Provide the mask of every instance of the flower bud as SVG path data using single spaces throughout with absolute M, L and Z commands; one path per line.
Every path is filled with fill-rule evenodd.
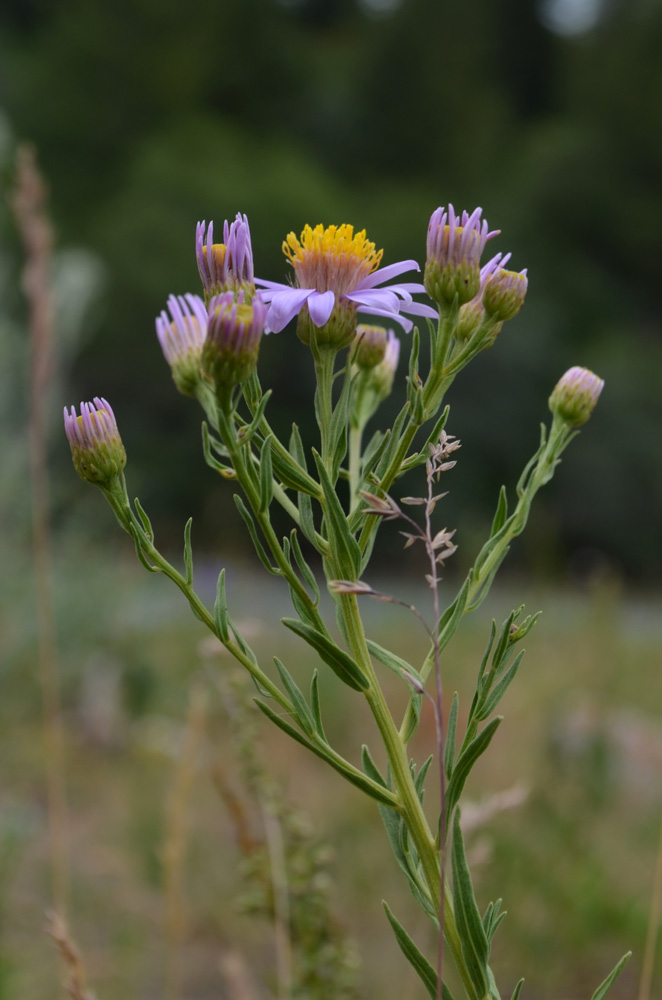
M 388 337 L 387 330 L 383 327 L 362 324 L 357 327 L 354 344 L 355 344 L 352 360 L 362 369 L 371 369 L 382 362 L 386 353 Z
M 65 431 L 71 448 L 73 463 L 77 473 L 83 480 L 101 487 L 108 487 L 119 477 L 126 464 L 126 454 L 110 404 L 103 398 L 95 397 L 93 403 L 81 402 L 79 416 L 72 406 L 70 412 L 64 407 L 64 421 Z
M 255 291 L 253 257 L 249 225 L 247 218 L 239 213 L 230 225 L 226 219 L 223 228 L 224 242 L 219 244 L 213 243 L 213 223 L 205 230 L 205 222 L 198 223 L 196 229 L 196 259 L 203 287 L 205 301 L 208 305 L 212 297 L 230 291 L 237 293 L 242 290 L 248 302 Z
M 164 310 L 156 320 L 156 332 L 165 357 L 171 369 L 173 379 L 178 390 L 184 395 L 195 396 L 200 379 L 200 367 L 202 348 L 206 336 L 208 319 L 205 305 L 199 297 L 188 294 L 184 296 L 170 296 L 167 303 L 170 315 Z
M 561 378 L 555 387 L 549 399 L 549 407 L 553 414 L 559 417 L 571 427 L 578 427 L 585 423 L 592 414 L 604 386 L 604 381 L 589 370 L 581 367 L 575 366 L 568 370 Z
M 308 303 L 303 304 L 298 315 L 296 332 L 299 339 L 306 345 L 313 343 L 318 347 L 325 347 L 339 350 L 349 345 L 355 337 L 357 320 L 358 305 L 348 300 L 336 300 L 332 310 L 326 322 L 319 326 L 313 321 Z
M 486 313 L 502 322 L 513 318 L 522 309 L 528 286 L 527 269 L 519 273 L 500 268 L 487 280 L 482 299 L 482 303 Z
M 383 360 L 371 370 L 372 381 L 374 389 L 380 400 L 385 398 L 390 394 L 399 360 L 400 348 L 400 342 L 393 330 L 387 330 L 387 341 Z
M 250 302 L 246 301 L 243 292 L 236 294 L 226 292 L 210 300 L 207 336 L 203 346 L 201 360 L 203 370 L 212 380 L 216 387 L 231 387 L 246 380 L 254 372 L 257 362 L 260 341 L 265 327 L 267 308 L 259 295 L 255 295 Z
M 480 259 L 487 240 L 496 235 L 498 231 L 489 232 L 486 220 L 481 221 L 482 209 L 478 207 L 470 216 L 466 211 L 456 217 L 453 206 L 449 204 L 448 211 L 440 207 L 431 215 L 427 238 L 427 256 L 424 280 L 426 291 L 441 306 L 452 305 L 457 298 L 460 305 L 471 301 L 479 292 L 481 276 Z

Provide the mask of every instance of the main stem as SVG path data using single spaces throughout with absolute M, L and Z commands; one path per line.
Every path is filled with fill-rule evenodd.
M 340 595 L 341 609 L 351 651 L 358 664 L 370 679 L 371 685 L 365 695 L 382 738 L 388 757 L 393 785 L 401 801 L 401 812 L 417 851 L 432 901 L 439 899 L 441 892 L 441 881 L 439 855 L 416 789 L 410 770 L 406 746 L 401 738 L 389 709 L 375 673 L 366 644 L 363 626 L 358 607 L 356 595 Z M 466 965 L 456 924 L 452 898 L 449 888 L 444 883 L 443 897 L 444 934 L 470 1000 L 481 1000 L 477 995 Z

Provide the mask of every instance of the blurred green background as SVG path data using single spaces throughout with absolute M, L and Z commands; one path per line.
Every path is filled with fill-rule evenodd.
M 249 214 L 258 275 L 280 281 L 287 272 L 280 247 L 284 235 L 309 223 L 351 222 L 384 249 L 384 262 L 424 257 L 427 219 L 438 204 L 483 208 L 491 226 L 503 232 L 489 247 L 513 253 L 512 266 L 530 269 L 527 306 L 451 388 L 449 430 L 464 442 L 442 514 L 460 543 L 444 597 L 475 555 L 502 481 L 511 486 L 536 444 L 551 388 L 568 366 L 583 364 L 607 380 L 600 406 L 537 501 L 530 525 L 504 566 L 506 581 L 485 614 L 463 630 L 447 683 L 468 694 L 490 612 L 502 617 L 522 601 L 548 609 L 527 653 L 530 669 L 506 704 L 502 741 L 469 792 L 475 799 L 526 782 L 526 800 L 475 833 L 479 900 L 504 893 L 509 911 L 495 964 L 506 985 L 526 974 L 530 998 L 585 997 L 628 946 L 636 956 L 616 997 L 634 996 L 644 940 L 660 810 L 662 678 L 659 600 L 662 403 L 661 271 L 662 265 L 662 5 L 656 0 L 202 0 L 190 5 L 173 0 L 5 0 L 0 10 L 0 170 L 5 193 L 11 188 L 16 143 L 33 141 L 49 185 L 57 242 L 54 264 L 56 352 L 49 400 L 56 604 L 72 801 L 73 921 L 101 999 L 160 996 L 163 966 L 163 843 L 168 834 L 164 806 L 192 678 L 200 672 L 199 629 L 161 579 L 145 578 L 97 493 L 75 479 L 61 425 L 62 405 L 102 394 L 112 402 L 129 455 L 128 486 L 151 514 L 163 549 L 179 552 L 183 522 L 192 513 L 200 589 L 210 600 L 219 565 L 227 564 L 235 612 L 264 618 L 256 645 L 267 659 L 275 650 L 297 669 L 297 651 L 274 628 L 288 601 L 252 576 L 258 562 L 246 546 L 229 490 L 201 461 L 199 410 L 175 391 L 153 332 L 169 292 L 199 291 L 193 248 L 195 221 Z M 48 900 L 45 807 L 30 551 L 26 306 L 20 287 L 21 249 L 5 196 L 0 206 L 0 555 L 5 570 L 0 585 L 0 778 L 0 998 L 51 996 L 55 973 L 40 916 Z M 362 996 L 417 997 L 371 888 L 379 881 L 397 913 L 424 937 L 369 803 L 344 798 L 338 781 L 269 732 L 267 753 L 338 852 L 336 906 L 363 952 Z M 232 907 L 236 891 L 231 824 L 202 777 L 192 811 L 184 997 L 219 997 L 218 948 L 244 948 L 269 970 L 269 937 L 257 942 Z M 310 427 L 313 367 L 292 330 L 264 339 L 259 374 L 274 389 L 271 421 L 285 432 L 292 419 Z M 386 531 L 376 559 L 386 587 L 424 602 L 416 556 L 401 557 L 396 532 Z M 355 756 L 366 719 L 352 713 L 330 679 L 327 695 L 339 708 L 338 737 Z M 374 609 L 370 628 L 387 629 L 408 656 L 422 640 L 406 619 L 385 622 Z M 383 425 L 403 402 L 402 382 L 374 423 Z M 231 755 L 220 723 L 213 729 L 215 753 Z M 415 751 L 421 760 L 432 741 L 430 724 Z M 407 572 L 393 583 L 394 560 Z

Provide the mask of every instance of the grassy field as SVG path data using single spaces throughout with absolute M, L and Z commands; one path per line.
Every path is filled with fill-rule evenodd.
M 265 887 L 246 839 L 263 837 L 264 801 L 278 801 L 279 837 L 296 841 L 292 858 L 304 867 L 287 872 L 293 888 L 312 873 L 329 925 L 345 950 L 347 981 L 355 974 L 356 990 L 338 986 L 335 995 L 418 1000 L 424 993 L 398 952 L 380 904 L 383 897 L 430 955 L 435 946 L 388 849 L 376 807 L 264 720 L 228 710 L 229 661 L 212 646 L 167 581 L 143 573 L 124 542 L 121 553 L 97 562 L 74 544 L 62 548 L 56 564 L 56 597 L 66 745 L 71 875 L 69 920 L 98 1000 L 138 998 L 261 1000 L 274 994 L 274 928 L 264 916 L 252 920 L 245 910 L 263 908 Z M 631 947 L 635 955 L 612 996 L 635 997 L 645 937 L 662 808 L 662 626 L 652 597 L 625 595 L 613 581 L 579 591 L 532 591 L 528 584 L 501 589 L 462 628 L 445 661 L 446 692 L 459 691 L 464 711 L 492 616 L 500 621 L 522 601 L 545 612 L 529 639 L 522 671 L 503 702 L 504 724 L 470 782 L 465 820 L 479 904 L 503 895 L 508 915 L 495 940 L 493 966 L 504 993 L 525 975 L 524 998 L 587 998 L 622 953 Z M 56 997 L 60 973 L 43 914 L 51 905 L 43 732 L 27 563 L 4 587 L 0 658 L 2 662 L 0 832 L 0 999 Z M 300 679 L 309 676 L 311 665 L 300 643 L 276 624 L 290 610 L 284 592 L 238 567 L 228 568 L 231 609 L 265 665 L 275 652 Z M 326 675 L 322 684 L 328 733 L 352 760 L 375 735 L 361 699 Z M 426 650 L 423 631 L 403 609 L 366 604 L 369 634 L 415 661 Z M 433 748 L 433 721 L 427 710 L 411 751 L 419 764 Z M 251 797 L 237 774 L 265 762 L 277 785 L 261 776 Z M 382 586 L 418 603 L 427 599 L 417 584 L 385 581 Z M 218 565 L 198 568 L 199 589 L 210 600 Z M 394 677 L 385 680 L 394 705 L 404 705 L 405 694 Z M 662 964 L 658 961 L 652 996 L 662 994 Z

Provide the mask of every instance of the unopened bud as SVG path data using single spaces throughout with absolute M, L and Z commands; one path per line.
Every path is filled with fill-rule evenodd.
M 524 303 L 528 285 L 527 273 L 526 269 L 520 273 L 499 268 L 487 281 L 482 298 L 482 303 L 486 313 L 501 321 L 509 320 L 519 313 Z
M 596 406 L 604 385 L 604 381 L 589 370 L 581 367 L 575 366 L 567 371 L 561 378 L 555 387 L 549 399 L 549 405 L 552 412 L 574 428 L 580 426 L 588 420 Z
M 383 361 L 387 349 L 388 331 L 383 327 L 360 324 L 357 328 L 355 339 L 355 347 L 352 359 L 361 369 L 371 369 Z
M 126 454 L 110 404 L 103 398 L 95 397 L 92 403 L 81 402 L 79 416 L 72 405 L 70 412 L 64 407 L 64 421 L 65 431 L 70 445 L 74 467 L 82 480 L 106 488 L 119 477 L 126 464 Z
M 167 303 L 170 315 L 164 310 L 156 320 L 156 332 L 165 357 L 169 364 L 176 387 L 183 395 L 194 396 L 200 380 L 200 364 L 202 349 L 207 330 L 207 311 L 203 302 L 199 297 L 188 294 L 184 296 L 170 296 Z
M 216 387 L 230 387 L 245 381 L 254 372 L 257 362 L 260 341 L 264 330 L 267 308 L 259 295 L 254 296 L 251 302 L 247 303 L 242 292 L 237 295 L 227 292 L 212 299 L 209 304 L 209 315 L 207 336 L 203 346 L 201 360 L 203 370 L 212 380 Z

